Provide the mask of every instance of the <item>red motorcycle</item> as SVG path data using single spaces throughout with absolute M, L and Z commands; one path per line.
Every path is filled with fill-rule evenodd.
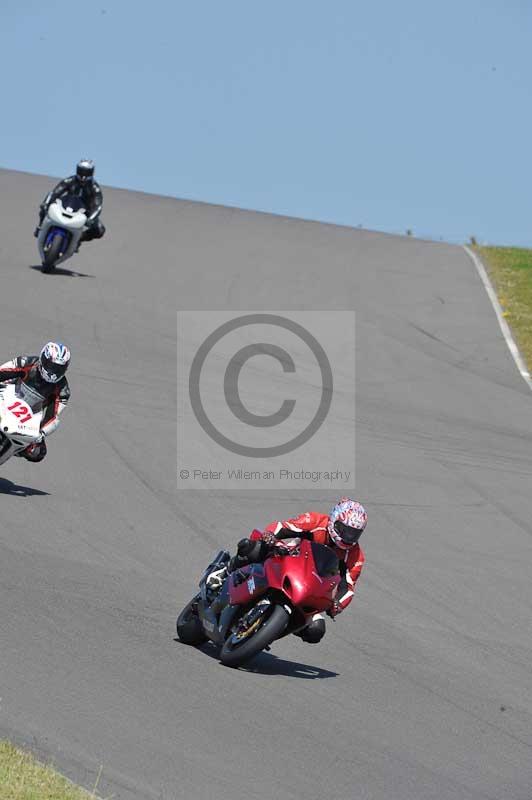
M 252 658 L 276 640 L 292 633 L 296 633 L 306 626 L 314 614 L 331 609 L 340 579 L 338 558 L 331 548 L 302 538 L 298 545 L 289 549 L 276 547 L 263 563 L 251 563 L 232 572 L 226 577 L 220 593 L 214 595 L 205 582 L 211 572 L 228 564 L 231 555 L 226 551 L 221 551 L 205 571 L 199 585 L 200 591 L 181 612 L 177 620 L 177 633 L 180 640 L 186 644 L 197 645 L 209 640 L 221 645 L 220 661 L 227 666 L 237 667 Z

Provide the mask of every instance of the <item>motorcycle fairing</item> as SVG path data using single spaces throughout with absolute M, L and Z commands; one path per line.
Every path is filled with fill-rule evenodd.
M 300 557 L 296 558 L 289 555 L 278 556 L 274 555 L 266 559 L 265 564 L 252 564 L 239 569 L 229 577 L 229 597 L 231 605 L 244 605 L 253 601 L 268 590 L 276 590 L 287 596 L 295 606 L 312 608 L 316 611 L 323 611 L 329 608 L 336 592 L 340 579 L 340 574 L 320 575 L 315 559 L 314 554 L 318 557 L 322 548 L 334 555 L 328 547 L 302 539 L 300 546 Z M 317 580 L 320 584 L 321 596 L 315 596 L 310 588 Z
M 34 414 L 30 407 L 21 403 L 19 399 L 20 395 L 15 384 L 9 383 L 0 387 L 0 464 L 4 463 L 16 453 L 21 451 L 40 436 L 40 425 L 42 418 L 42 410 Z
M 44 263 L 45 247 L 49 246 L 54 236 L 61 235 L 63 243 L 62 253 L 55 263 L 56 266 L 71 257 L 74 253 L 87 223 L 86 210 L 80 198 L 74 195 L 67 195 L 54 201 L 49 207 L 41 228 L 38 238 L 38 246 L 41 258 Z
M 229 577 L 229 601 L 231 605 L 244 605 L 257 598 L 264 593 L 267 589 L 271 588 L 266 575 L 265 566 L 262 564 L 250 564 L 235 571 Z
M 54 236 L 58 235 L 62 238 L 63 242 L 63 248 L 61 252 L 62 256 L 67 249 L 72 235 L 69 232 L 62 228 L 58 226 L 50 226 L 47 232 L 44 245 L 45 247 L 51 244 Z
M 209 637 L 214 641 L 219 643 L 223 643 L 227 636 L 229 629 L 240 610 L 240 606 L 234 606 L 228 603 L 219 611 L 220 604 L 206 605 L 204 601 L 198 604 L 198 615 Z
M 302 540 L 300 546 L 300 558 L 292 558 L 291 556 L 277 557 L 265 560 L 267 582 L 272 589 L 277 589 L 285 594 L 295 606 L 323 611 L 329 608 L 334 597 L 340 580 L 340 575 L 336 574 L 325 577 L 319 575 L 314 556 L 322 547 L 329 551 L 331 549 L 307 540 Z M 319 581 L 321 592 L 320 596 L 314 594 L 311 587 Z

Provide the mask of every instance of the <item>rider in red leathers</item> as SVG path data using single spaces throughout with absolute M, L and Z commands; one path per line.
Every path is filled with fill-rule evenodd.
M 318 543 L 327 545 L 334 550 L 340 561 L 340 573 L 342 577 L 333 607 L 327 613 L 332 619 L 347 607 L 353 598 L 355 585 L 360 575 L 365 559 L 358 540 L 366 526 L 367 514 L 363 506 L 358 502 L 344 497 L 339 500 L 329 515 L 318 512 L 307 512 L 288 520 L 274 522 L 267 526 L 263 533 L 253 532 L 249 538 L 243 539 L 238 543 L 237 555 L 231 560 L 228 569 L 232 571 L 246 564 L 264 560 L 274 547 L 286 545 L 289 534 L 293 532 L 293 539 L 308 538 Z M 305 641 L 311 643 L 318 643 L 325 633 L 325 620 L 323 614 L 317 613 L 312 618 L 307 626 L 297 634 Z M 211 589 L 221 588 L 227 570 L 225 567 L 214 572 L 208 577 L 207 582 Z

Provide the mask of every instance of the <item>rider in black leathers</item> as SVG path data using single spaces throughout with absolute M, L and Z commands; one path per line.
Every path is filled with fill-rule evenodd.
M 106 229 L 99 218 L 103 204 L 103 196 L 100 186 L 94 179 L 94 162 L 83 158 L 77 165 L 76 174 L 63 179 L 45 198 L 40 207 L 39 214 L 39 224 L 34 232 L 34 236 L 38 237 L 41 226 L 50 204 L 59 198 L 67 194 L 71 194 L 81 198 L 88 213 L 87 230 L 82 234 L 80 242 L 102 238 Z

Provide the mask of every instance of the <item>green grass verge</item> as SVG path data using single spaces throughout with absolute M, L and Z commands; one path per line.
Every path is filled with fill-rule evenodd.
M 483 260 L 503 310 L 503 314 L 511 329 L 518 347 L 527 365 L 528 370 L 532 373 L 532 250 L 528 249 L 505 247 L 476 247 Z
M 0 741 L 0 800 L 97 800 L 97 796 L 76 786 L 55 771 L 52 767 L 44 765 L 36 760 L 33 756 L 15 747 L 6 741 Z

